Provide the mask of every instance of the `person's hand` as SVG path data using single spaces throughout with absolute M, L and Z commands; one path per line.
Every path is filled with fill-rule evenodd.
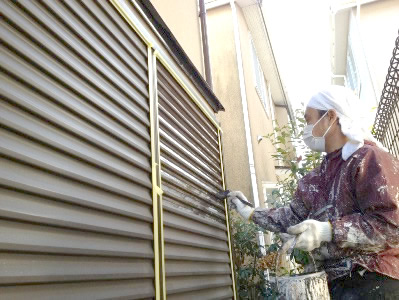
M 240 199 L 245 200 L 243 201 L 248 201 L 242 192 L 238 191 L 232 191 L 227 195 L 227 199 L 232 208 L 236 209 L 236 210 L 245 220 L 249 220 L 254 210 L 254 209 L 240 201 Z
M 306 251 L 311 251 L 315 249 L 320 247 L 321 242 L 330 242 L 332 239 L 332 225 L 328 222 L 322 222 L 315 220 L 306 220 L 296 225 L 290 227 L 286 230 L 290 234 L 298 235 L 295 247 L 301 250 Z

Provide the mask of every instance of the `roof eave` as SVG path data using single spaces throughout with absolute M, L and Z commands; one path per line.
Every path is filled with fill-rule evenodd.
M 252 35 L 252 37 L 263 72 L 270 85 L 272 97 L 276 105 L 285 106 L 291 119 L 293 119 L 293 112 L 291 104 L 288 98 L 287 93 L 283 84 L 270 40 L 266 24 L 265 18 L 263 14 L 261 6 L 257 0 L 249 0 L 247 1 L 237 1 L 237 4 L 252 3 L 246 6 L 241 6 L 247 24 Z
M 215 113 L 225 110 L 223 106 L 199 71 L 194 65 L 189 57 L 178 42 L 171 31 L 163 20 L 150 1 L 138 1 L 138 3 L 147 17 L 151 22 L 162 38 L 165 46 L 170 55 L 176 59 L 184 72 L 191 80 L 194 85 L 212 108 Z

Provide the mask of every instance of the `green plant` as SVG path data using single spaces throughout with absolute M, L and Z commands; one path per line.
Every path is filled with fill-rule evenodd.
M 263 229 L 251 222 L 244 221 L 240 216 L 233 212 L 232 212 L 230 217 L 232 230 L 233 249 L 237 292 L 239 299 L 276 299 L 276 292 L 267 282 L 264 275 L 264 269 L 258 264 L 263 255 L 259 246 L 257 236 L 259 232 L 263 232 Z
M 323 158 L 322 154 L 311 150 L 304 144 L 302 136 L 306 123 L 303 110 L 297 109 L 295 112 L 295 118 L 281 127 L 276 121 L 274 125 L 274 132 L 264 136 L 263 137 L 271 141 L 277 151 L 272 156 L 276 162 L 285 168 L 285 173 L 283 177 L 278 177 L 277 186 L 277 191 L 274 192 L 274 197 L 268 202 L 275 207 L 279 207 L 287 205 L 293 198 L 298 185 L 298 181 L 305 175 L 313 169 L 319 166 Z

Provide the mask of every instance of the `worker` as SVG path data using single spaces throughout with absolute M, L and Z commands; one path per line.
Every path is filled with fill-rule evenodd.
M 306 107 L 305 114 L 306 126 L 303 133 L 304 142 L 312 151 L 327 152 L 320 166 L 316 168 L 299 180 L 297 189 L 294 197 L 288 206 L 274 209 L 260 208 L 254 209 L 244 204 L 240 199 L 247 200 L 241 192 L 233 191 L 228 194 L 228 202 L 234 204 L 238 213 L 244 218 L 252 221 L 268 231 L 286 233 L 297 237 L 290 239 L 292 243 L 296 242 L 294 247 L 306 251 L 310 251 L 317 262 L 327 272 L 330 292 L 332 299 L 399 299 L 399 161 L 386 151 L 367 131 L 360 127 L 360 123 L 356 118 L 358 111 L 353 109 L 353 105 L 359 101 L 352 91 L 341 86 L 331 86 L 313 95 Z

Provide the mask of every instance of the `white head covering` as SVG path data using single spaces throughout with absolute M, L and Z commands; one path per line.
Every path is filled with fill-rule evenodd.
M 387 151 L 371 134 L 371 132 L 364 128 L 360 119 L 360 113 L 356 106 L 359 100 L 355 94 L 349 89 L 345 87 L 336 85 L 332 85 L 314 94 L 308 102 L 307 107 L 326 111 L 332 109 L 336 111 L 341 127 L 342 132 L 349 140 L 344 146 L 342 150 L 342 158 L 346 160 L 357 150 L 364 145 L 364 140 L 368 140 L 377 144 L 377 146 Z

